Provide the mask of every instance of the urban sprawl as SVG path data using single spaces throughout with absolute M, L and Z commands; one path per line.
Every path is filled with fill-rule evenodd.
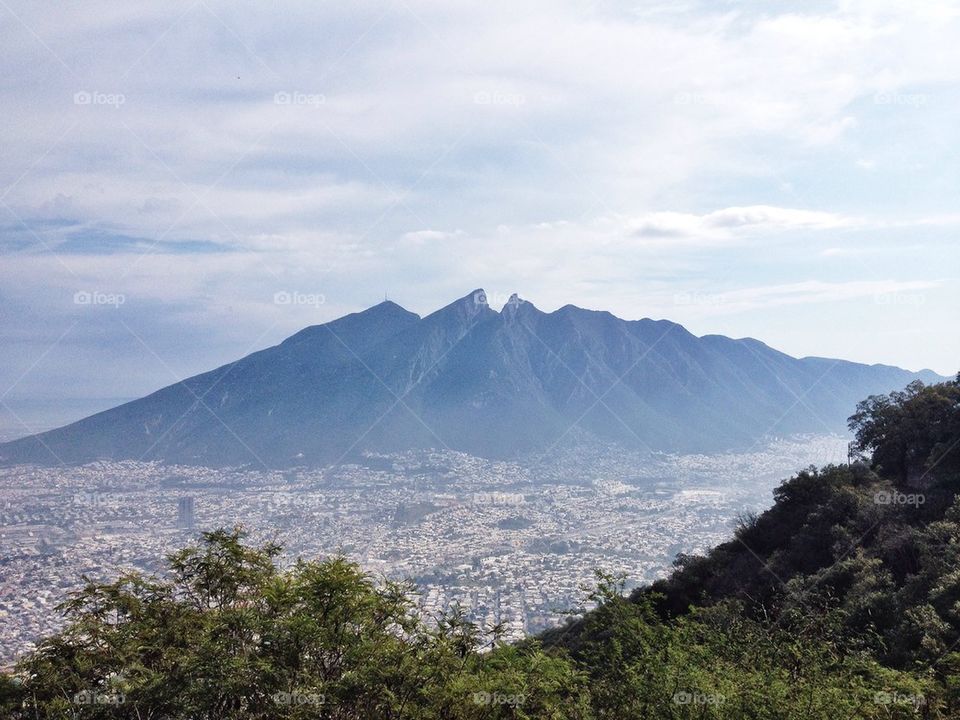
M 364 456 L 325 470 L 214 469 L 145 462 L 99 462 L 77 467 L 18 466 L 0 469 L 0 666 L 5 666 L 63 625 L 56 606 L 87 579 L 107 582 L 126 570 L 162 574 L 165 555 L 196 541 L 199 531 L 242 524 L 253 542 L 278 542 L 285 548 L 284 562 L 343 554 L 377 578 L 410 579 L 417 584 L 416 602 L 427 620 L 459 604 L 470 619 L 488 628 L 502 623 L 510 640 L 565 622 L 565 618 L 589 608 L 586 596 L 596 569 L 625 574 L 630 588 L 666 575 L 677 553 L 702 553 L 729 536 L 739 516 L 771 505 L 771 489 L 799 468 L 846 460 L 846 440 L 835 436 L 777 439 L 746 453 L 711 455 L 642 455 L 609 448 L 577 448 L 554 455 L 549 461 L 497 462 L 448 451 Z

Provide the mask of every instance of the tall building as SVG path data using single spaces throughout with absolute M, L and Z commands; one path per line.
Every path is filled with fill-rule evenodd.
M 185 496 L 178 499 L 178 514 L 177 525 L 178 529 L 193 530 L 195 522 L 194 507 L 194 496 Z

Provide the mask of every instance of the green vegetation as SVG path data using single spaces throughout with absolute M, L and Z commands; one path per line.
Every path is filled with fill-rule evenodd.
M 622 579 L 598 574 L 595 611 L 540 638 L 515 645 L 501 645 L 497 627 L 483 632 L 456 612 L 427 625 L 413 613 L 409 585 L 375 582 L 342 557 L 278 568 L 279 548 L 246 546 L 239 530 L 205 533 L 199 545 L 171 556 L 168 575 L 160 580 L 130 574 L 106 585 L 90 584 L 61 606 L 70 623 L 0 680 L 0 718 L 316 718 L 347 719 L 645 718 L 814 719 L 960 717 L 960 449 L 960 384 L 953 382 L 865 400 L 850 421 L 861 451 L 871 455 L 871 462 L 804 470 L 777 488 L 774 507 L 759 516 L 742 518 L 733 538 L 704 557 L 680 556 L 671 578 L 624 597 Z
M 421 717 L 482 718 L 488 713 L 485 691 L 493 701 L 523 705 L 533 717 L 563 717 L 571 694 L 582 694 L 583 681 L 568 661 L 531 648 L 501 648 L 496 654 L 474 652 L 483 642 L 496 643 L 497 629 L 485 638 L 456 611 L 429 630 L 411 614 L 410 586 L 394 583 L 377 585 L 342 557 L 318 563 L 300 562 L 286 572 L 277 569 L 278 547 L 245 547 L 240 531 L 205 532 L 201 545 L 170 557 L 170 580 L 161 582 L 130 575 L 107 585 L 89 585 L 63 605 L 71 625 L 23 661 L 18 672 L 3 688 L 6 717 L 41 718 L 400 718 Z

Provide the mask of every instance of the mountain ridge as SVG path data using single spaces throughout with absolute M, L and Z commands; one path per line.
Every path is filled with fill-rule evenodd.
M 486 457 L 520 457 L 546 452 L 560 442 L 593 439 L 645 450 L 705 452 L 750 447 L 767 433 L 843 432 L 848 409 L 863 396 L 899 389 L 914 380 L 941 381 L 935 373 L 815 357 L 794 358 L 752 338 L 733 339 L 717 334 L 698 337 L 671 320 L 623 320 L 606 311 L 585 309 L 569 304 L 547 314 L 514 293 L 498 313 L 480 288 L 423 317 L 389 300 L 326 323 L 306 327 L 278 344 L 60 428 L 0 445 L 0 463 L 77 463 L 100 459 L 147 459 L 212 466 L 253 464 L 268 467 L 331 464 L 363 451 L 391 452 L 432 447 L 459 450 Z

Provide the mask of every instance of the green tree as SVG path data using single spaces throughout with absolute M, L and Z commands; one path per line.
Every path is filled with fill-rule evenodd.
M 476 649 L 496 642 L 496 633 L 484 633 L 456 610 L 430 625 L 416 614 L 410 585 L 375 581 L 342 556 L 319 562 L 300 561 L 284 572 L 275 565 L 281 548 L 247 546 L 239 529 L 204 533 L 200 544 L 171 555 L 169 579 L 154 580 L 128 574 L 109 584 L 89 583 L 60 607 L 69 621 L 64 631 L 40 644 L 0 686 L 0 705 L 11 718 L 162 718 L 167 719 L 328 718 L 340 720 L 420 718 L 589 718 L 588 695 L 580 675 L 559 650 L 548 654 L 537 648 L 500 648 L 482 655 Z

